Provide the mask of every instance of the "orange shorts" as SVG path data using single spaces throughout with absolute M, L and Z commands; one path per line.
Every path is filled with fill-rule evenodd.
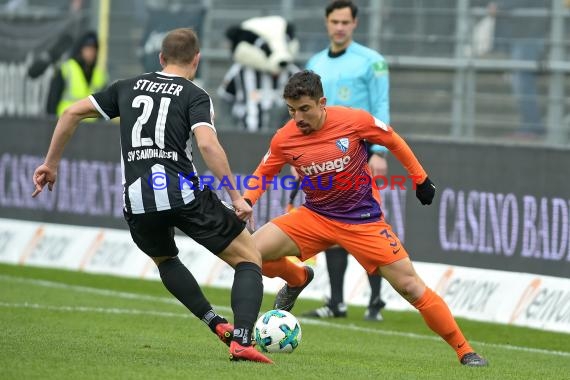
M 309 259 L 318 253 L 334 245 L 340 245 L 350 253 L 362 266 L 369 274 L 376 273 L 378 268 L 392 263 L 409 256 L 390 226 L 383 218 L 379 221 L 362 224 L 347 224 L 327 218 L 305 207 L 300 207 L 294 212 L 282 215 L 271 221 L 288 235 L 296 244 L 300 251 L 302 261 Z

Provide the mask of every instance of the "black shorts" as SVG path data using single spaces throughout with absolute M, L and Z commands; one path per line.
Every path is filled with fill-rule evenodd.
M 245 222 L 238 218 L 234 211 L 225 206 L 213 191 L 206 186 L 192 202 L 179 208 L 142 214 L 134 214 L 124 211 L 124 216 L 129 226 L 132 239 L 141 250 L 150 257 L 175 256 L 179 253 L 174 238 L 174 228 L 177 228 L 216 255 L 222 252 L 245 228 Z

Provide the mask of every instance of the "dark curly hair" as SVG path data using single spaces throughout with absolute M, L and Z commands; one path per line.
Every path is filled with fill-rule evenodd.
M 323 89 L 320 76 L 311 70 L 303 70 L 292 75 L 284 89 L 283 94 L 283 99 L 291 99 L 298 100 L 303 96 L 307 96 L 317 101 L 323 97 Z

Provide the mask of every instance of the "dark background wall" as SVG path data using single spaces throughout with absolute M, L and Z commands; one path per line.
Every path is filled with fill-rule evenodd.
M 405 189 L 383 192 L 384 205 L 388 220 L 403 239 L 413 260 L 566 277 L 570 277 L 569 207 L 570 150 L 566 149 L 517 144 L 497 145 L 458 142 L 450 140 L 410 138 L 409 143 L 437 186 L 438 192 L 432 206 L 422 206 L 415 198 L 411 182 L 407 180 Z M 42 162 L 56 121 L 49 119 L 0 119 L 3 136 L 0 140 L 0 217 L 67 224 L 125 228 L 121 210 L 122 200 L 118 126 L 113 123 L 101 122 L 82 125 L 66 151 L 54 192 L 46 192 L 37 199 L 31 199 L 33 169 Z M 231 165 L 236 174 L 251 174 L 266 151 L 271 135 L 221 131 L 219 136 L 228 153 Z M 255 208 L 258 225 L 282 213 L 288 196 L 288 190 L 279 189 L 266 195 Z M 401 165 L 390 156 L 390 175 L 405 175 Z M 203 164 L 198 156 L 195 161 L 200 172 L 205 173 Z

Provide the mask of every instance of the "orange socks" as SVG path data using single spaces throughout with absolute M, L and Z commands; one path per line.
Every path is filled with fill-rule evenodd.
M 285 280 L 289 286 L 294 287 L 302 286 L 307 281 L 307 273 L 303 267 L 296 264 L 284 257 L 280 258 L 281 259 L 270 261 L 264 261 L 262 265 L 262 274 L 270 278 L 279 277 Z
M 459 360 L 467 353 L 474 351 L 463 335 L 444 300 L 429 288 L 426 287 L 424 294 L 417 301 L 412 304 L 421 314 L 429 328 L 440 336 L 455 350 Z

